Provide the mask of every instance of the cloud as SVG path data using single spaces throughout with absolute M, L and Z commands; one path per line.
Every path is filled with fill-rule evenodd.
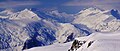
M 41 3 L 36 1 L 5 1 L 7 2 L 3 1 L 5 2 L 0 2 L 0 8 L 9 8 L 22 6 L 28 6 L 37 5 L 41 5 Z
M 90 6 L 97 7 L 103 9 L 114 9 L 112 8 L 116 9 L 120 9 L 119 3 L 120 5 L 120 0 L 88 0 L 90 1 L 86 0 L 73 0 L 68 2 L 63 4 L 63 6 L 87 6 L 92 7 Z

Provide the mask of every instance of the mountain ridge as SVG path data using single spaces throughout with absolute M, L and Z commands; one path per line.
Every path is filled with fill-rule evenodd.
M 30 9 L 26 9 L 6 16 L 0 15 L 0 31 L 0 35 L 3 35 L 1 36 L 0 36 L 2 40 L 6 40 L 4 41 L 0 41 L 4 43 L 1 43 L 0 45 L 5 45 L 3 44 L 7 45 L 5 46 L 0 47 L 0 50 L 5 50 L 20 51 L 26 49 L 33 48 L 31 47 L 43 46 L 50 45 L 56 43 L 64 43 L 68 42 L 73 41 L 76 37 L 87 36 L 93 33 L 94 32 L 110 32 L 119 31 L 120 29 L 120 21 L 113 16 L 109 14 L 110 10 L 107 10 L 105 11 L 94 8 L 89 8 L 84 10 L 83 10 L 77 14 L 72 17 L 68 17 L 72 15 L 70 15 L 66 13 L 59 13 L 59 10 L 55 16 L 53 13 L 40 12 L 35 10 Z M 9 35 L 9 39 L 9 40 L 13 40 L 12 41 L 6 42 L 8 39 L 6 39 Z M 34 43 L 35 43 L 35 45 L 31 45 Z M 62 36 L 62 40 L 61 38 Z M 56 11 L 55 12 L 56 14 Z

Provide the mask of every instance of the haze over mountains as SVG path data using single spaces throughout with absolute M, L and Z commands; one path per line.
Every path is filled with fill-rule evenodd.
M 27 49 L 34 47 L 43 46 L 51 45 L 55 43 L 64 43 L 69 42 L 73 40 L 78 37 L 87 36 L 93 33 L 94 32 L 112 32 L 119 31 L 120 29 L 120 15 L 119 11 L 114 9 L 112 10 L 102 10 L 95 8 L 89 8 L 82 10 L 78 13 L 74 14 L 68 14 L 64 12 L 63 13 L 59 13 L 59 11 L 55 10 L 47 12 L 41 11 L 37 9 L 33 8 L 35 9 L 25 9 L 21 11 L 15 12 L 12 10 L 5 10 L 1 12 L 0 13 L 0 51 L 19 51 Z

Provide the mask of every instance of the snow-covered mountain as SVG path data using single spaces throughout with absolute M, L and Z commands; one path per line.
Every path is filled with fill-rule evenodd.
M 56 33 L 56 39 L 57 39 L 59 43 L 70 42 L 68 41 L 74 40 L 75 37 L 78 37 L 83 36 L 75 26 L 74 28 L 74 25 L 69 24 L 71 23 L 63 23 L 65 24 L 61 23 L 60 26 L 59 28 L 58 26 L 58 29 Z
M 27 26 L 27 24 L 31 23 L 29 22 L 34 22 L 40 20 L 39 16 L 38 18 L 37 15 L 30 11 L 25 9 L 26 10 L 24 10 L 20 12 L 15 13 L 8 15 L 4 15 L 3 17 L 3 14 L 0 18 L 0 33 L 1 37 L 0 35 L 0 40 L 1 44 L 0 42 L 1 47 L 0 45 L 0 51 L 9 51 L 7 50 L 12 51 L 18 51 L 16 50 L 20 51 L 21 51 L 21 50 L 23 47 L 26 40 L 30 38 L 29 33 L 25 27 Z
M 38 50 L 45 51 L 119 51 L 120 49 L 120 32 L 108 33 L 99 33 L 98 32 L 94 33 L 90 34 L 92 35 L 77 38 L 75 40 L 73 43 L 71 42 L 63 44 L 55 44 L 48 46 L 41 47 L 37 47 L 26 50 L 24 51 L 40 51 Z
M 74 45 L 72 45 L 72 47 L 70 50 L 72 50 L 72 49 L 73 48 L 73 50 L 74 50 L 79 51 L 119 51 L 120 49 L 118 48 L 120 48 L 119 44 L 120 46 L 119 40 L 120 42 L 120 37 L 119 39 L 120 35 L 119 32 L 113 32 L 115 33 L 111 32 L 113 33 L 94 33 L 89 36 L 88 36 L 77 38 L 75 39 L 79 42 L 77 43 Z M 80 48 L 77 48 L 73 46 L 75 46 L 76 45 L 77 45 L 77 46 L 78 47 Z M 81 43 L 84 42 L 86 43 Z M 77 44 L 78 44 L 79 44 L 78 46 Z
M 120 25 L 118 24 L 120 24 L 118 19 L 111 14 L 110 15 L 111 11 L 112 10 L 104 10 L 106 11 L 95 8 L 89 8 L 84 10 L 83 10 L 78 13 L 75 18 L 73 22 L 71 23 L 75 24 L 79 24 L 77 25 L 81 24 L 85 25 L 89 28 L 95 31 L 104 32 L 116 31 L 120 29 L 119 27 Z
M 7 15 L 5 16 L 13 14 L 14 13 L 13 9 L 7 9 L 5 10 L 1 12 L 0 11 L 0 15 L 4 16 Z
M 112 14 L 112 10 L 102 10 L 95 8 L 90 8 L 83 10 L 76 14 L 68 14 L 63 12 L 63 13 L 58 12 L 60 11 L 55 10 L 47 12 L 43 12 L 38 9 L 25 9 L 18 12 L 14 12 L 13 10 L 8 10 L 10 9 L 0 12 L 0 51 L 20 51 L 31 48 L 35 47 L 42 46 L 50 45 L 56 43 L 64 43 L 72 41 L 77 37 L 87 36 L 93 33 L 94 32 L 111 32 L 119 31 L 120 29 L 120 24 L 119 19 L 118 19 Z M 117 11 L 116 15 L 118 13 Z
M 33 48 L 31 47 L 43 46 L 53 44 L 55 42 L 65 42 L 73 40 L 74 37 L 75 39 L 77 33 L 80 36 L 79 32 L 73 25 L 69 24 L 65 24 L 58 22 L 53 19 L 54 20 L 50 20 L 45 18 L 44 19 L 37 14 L 30 10 L 26 9 L 19 12 L 16 12 L 12 14 L 8 15 L 0 15 L 0 29 L 1 27 L 0 32 L 1 37 L 0 40 L 1 38 L 0 43 L 1 41 L 0 46 L 1 44 L 0 49 L 2 51 L 8 51 L 6 50 L 13 51 L 20 51 L 26 49 Z M 60 32 L 62 31 L 60 31 L 62 27 L 64 24 L 65 28 L 67 28 L 67 26 L 70 26 L 68 27 L 72 30 L 65 29 L 67 30 L 65 30 L 64 35 L 66 35 L 66 33 L 68 33 L 67 36 L 63 36 L 64 38 L 62 39 L 66 39 L 64 41 L 60 41 L 61 39 L 56 38 L 58 37 L 62 37 L 62 36 L 60 36 L 64 33 L 59 33 L 60 35 L 58 36 L 56 35 L 59 35 L 55 33 Z M 68 39 L 66 37 L 69 37 L 70 35 L 73 36 L 70 34 L 74 34 L 74 36 Z M 69 27 L 74 27 L 72 28 Z M 47 17 L 49 17 L 48 15 Z M 57 31 L 58 29 L 59 31 Z M 77 32 L 74 32 L 75 31 Z

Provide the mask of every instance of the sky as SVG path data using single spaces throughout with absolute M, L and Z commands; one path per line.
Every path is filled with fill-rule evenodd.
M 0 0 L 0 10 L 8 9 L 11 8 L 9 9 L 13 8 L 11 9 L 21 10 L 27 8 L 37 8 L 41 10 L 58 10 L 60 12 L 72 13 L 76 13 L 83 9 L 87 8 L 92 7 L 98 8 L 103 10 L 114 9 L 120 10 L 120 5 L 119 7 L 120 3 L 120 0 Z

